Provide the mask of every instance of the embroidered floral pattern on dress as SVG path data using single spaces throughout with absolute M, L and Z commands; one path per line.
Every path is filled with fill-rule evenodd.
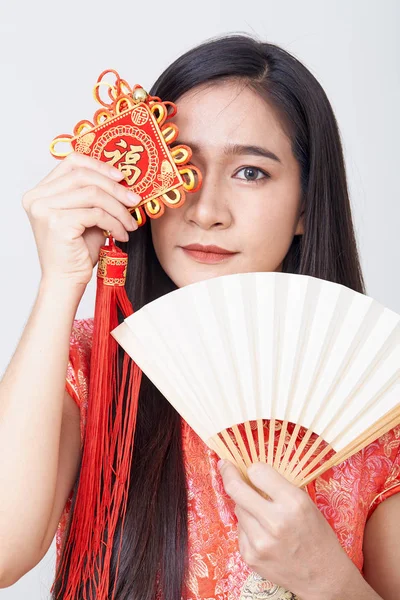
M 188 509 L 190 565 L 186 583 L 186 600 L 297 600 L 295 595 L 260 577 L 242 559 L 238 549 L 237 522 L 233 502 L 225 492 L 217 465 L 218 457 L 182 419 L 183 449 L 188 488 Z M 362 544 L 365 524 L 375 508 L 386 498 L 400 491 L 400 425 L 375 441 L 343 463 L 327 471 L 309 486 L 308 492 L 334 530 L 343 548 L 361 572 L 363 563 Z M 93 328 L 93 318 L 75 320 L 70 342 L 70 358 L 67 371 L 66 388 L 81 408 L 81 436 L 83 437 L 86 420 L 91 343 Z M 68 521 L 72 490 L 56 533 L 57 565 L 60 558 L 61 546 Z
M 277 585 L 275 585 L 263 578 L 256 573 L 252 573 L 245 582 L 239 600 L 301 600 L 294 594 Z

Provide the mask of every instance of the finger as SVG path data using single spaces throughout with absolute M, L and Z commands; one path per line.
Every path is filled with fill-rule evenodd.
M 46 203 L 43 203 L 41 198 L 33 201 L 30 207 L 30 213 L 36 218 L 44 217 L 47 213 L 49 209 L 62 211 L 83 208 L 87 208 L 90 210 L 100 209 L 109 214 L 119 221 L 125 229 L 131 231 L 135 230 L 138 226 L 128 209 L 104 191 L 94 186 L 87 186 L 89 187 L 76 189 L 76 190 L 58 194 L 49 198 Z
M 107 176 L 113 177 L 116 181 L 121 181 L 124 176 L 118 169 L 104 162 L 82 154 L 77 152 L 72 152 L 43 179 L 39 184 L 40 185 L 46 184 L 55 179 L 70 172 L 74 169 L 80 167 L 85 167 L 99 172 Z
M 245 532 L 248 539 L 251 540 L 258 538 L 261 536 L 268 536 L 268 530 L 263 527 L 259 520 L 254 517 L 249 511 L 242 507 L 236 504 L 234 511 L 238 519 L 238 524 L 243 530 Z
M 127 206 L 132 207 L 137 205 L 141 201 L 141 197 L 109 177 L 101 173 L 85 167 L 78 167 L 71 173 L 62 176 L 46 184 L 37 186 L 31 193 L 31 199 L 48 197 L 63 192 L 89 186 L 95 186 L 103 190 Z
M 241 525 L 238 520 L 238 543 L 239 551 L 243 559 L 247 562 L 246 559 L 248 559 L 251 552 L 251 546 L 250 541 L 245 529 Z
M 275 542 L 269 531 L 260 524 L 258 520 L 253 517 L 248 511 L 236 505 L 235 512 L 238 518 L 238 526 L 239 546 L 241 554 L 245 561 L 254 565 L 260 561 L 265 564 L 266 560 L 271 557 L 271 552 Z
M 281 502 L 290 501 L 293 497 L 305 493 L 288 481 L 284 476 L 279 473 L 272 466 L 262 462 L 255 462 L 247 468 L 247 474 L 251 483 L 261 491 L 267 494 L 272 500 Z
M 101 208 L 83 208 L 81 209 L 74 209 L 62 211 L 58 211 L 57 218 L 59 230 L 64 231 L 68 228 L 76 229 L 76 237 L 82 235 L 85 229 L 98 226 L 103 231 L 110 230 L 112 237 L 120 241 L 127 241 L 129 235 L 119 220 L 115 218 Z
M 271 519 L 269 513 L 272 502 L 264 498 L 255 490 L 246 483 L 238 469 L 229 461 L 224 461 L 224 464 L 220 470 L 226 492 L 238 506 L 246 510 L 264 526 L 269 526 Z

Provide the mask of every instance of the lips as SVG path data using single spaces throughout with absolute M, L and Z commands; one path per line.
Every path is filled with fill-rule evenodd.
M 236 253 L 220 247 L 213 245 L 211 245 L 189 244 L 191 245 L 183 246 L 184 249 L 189 250 L 196 251 L 213 254 L 228 255 L 236 254 Z
M 209 245 L 191 244 L 187 246 L 181 247 L 184 253 L 193 260 L 198 263 L 214 265 L 228 261 L 234 256 L 238 253 L 213 245 Z

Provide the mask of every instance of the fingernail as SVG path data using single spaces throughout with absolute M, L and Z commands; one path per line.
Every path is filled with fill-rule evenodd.
M 140 203 L 142 199 L 139 195 L 128 190 L 126 193 L 128 201 L 133 205 L 136 205 Z
M 112 168 L 109 172 L 111 177 L 114 179 L 119 181 L 123 179 L 124 178 L 124 174 L 120 171 L 118 169 Z
M 221 460 L 218 461 L 217 465 L 219 470 L 221 470 L 221 469 L 225 463 L 225 461 L 221 459 Z

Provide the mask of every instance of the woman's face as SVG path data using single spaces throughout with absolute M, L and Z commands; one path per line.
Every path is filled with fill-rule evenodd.
M 284 132 L 274 111 L 257 94 L 236 82 L 214 84 L 211 88 L 199 87 L 182 96 L 177 102 L 178 114 L 171 120 L 179 127 L 179 136 L 174 145 L 181 143 L 189 145 L 193 151 L 192 163 L 200 168 L 204 179 L 201 189 L 195 193 L 187 193 L 185 203 L 178 209 L 166 208 L 162 218 L 150 220 L 154 248 L 161 265 L 173 282 L 179 287 L 218 276 L 237 273 L 263 271 L 280 271 L 283 260 L 290 246 L 294 235 L 303 233 L 302 217 L 299 220 L 300 202 L 300 168 L 292 153 L 290 141 Z M 235 253 L 230 255 L 214 255 L 189 252 L 182 247 L 193 244 L 214 245 Z

